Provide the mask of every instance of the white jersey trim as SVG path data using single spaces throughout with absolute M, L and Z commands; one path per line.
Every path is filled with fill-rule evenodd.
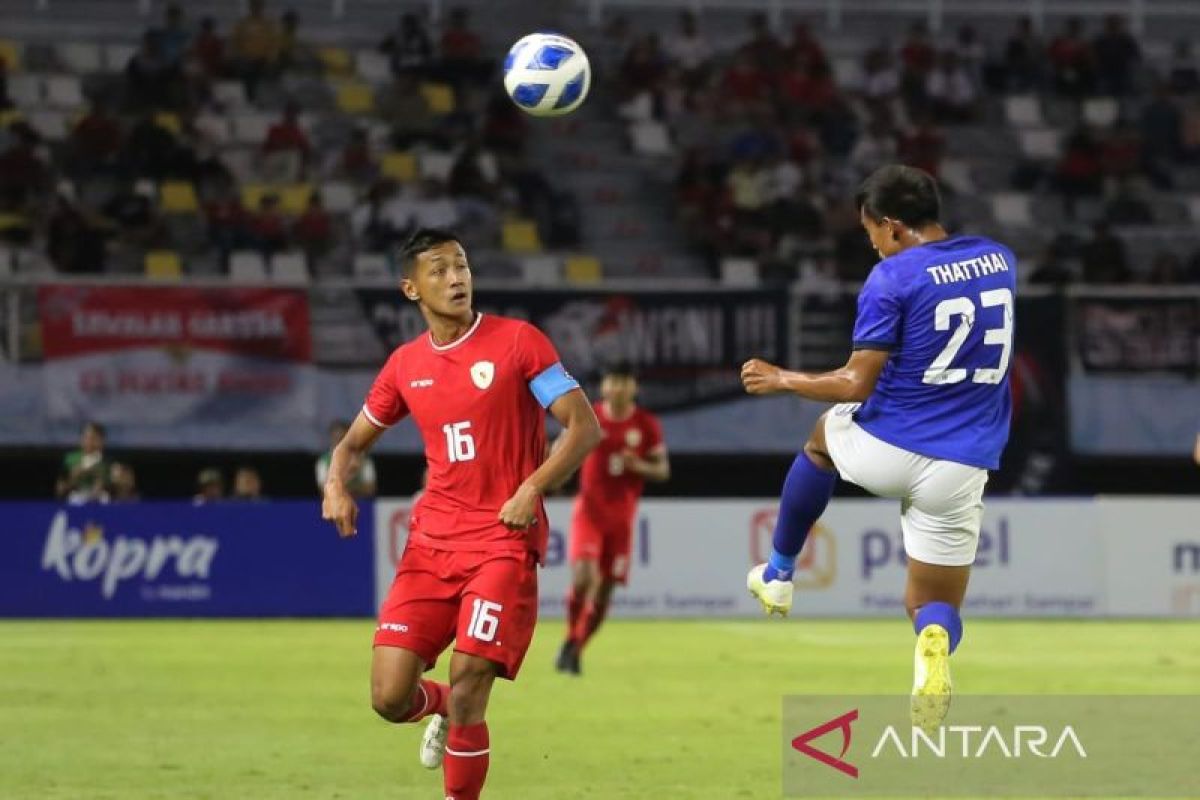
M 464 751 L 457 751 L 447 747 L 445 751 L 447 754 L 459 757 L 476 757 L 489 754 L 490 752 L 490 748 L 477 751 L 466 752 Z
M 362 412 L 371 424 L 380 429 L 386 429 L 391 426 L 380 421 L 373 415 L 365 404 L 362 406 Z
M 482 321 L 484 314 L 480 311 L 476 316 L 476 320 L 468 330 L 461 336 L 457 339 L 444 345 L 440 345 L 435 342 L 432 335 L 432 330 L 428 334 L 431 347 L 436 351 L 443 352 L 455 348 L 470 338 L 480 325 Z

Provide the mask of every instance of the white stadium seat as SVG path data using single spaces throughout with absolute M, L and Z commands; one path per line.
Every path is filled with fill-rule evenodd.
M 1020 140 L 1022 153 L 1028 158 L 1036 160 L 1050 160 L 1057 159 L 1061 154 L 1061 137 L 1057 130 L 1047 128 L 1043 129 L 1020 130 Z
M 230 279 L 234 282 L 243 283 L 265 283 L 267 278 L 266 264 L 261 254 L 256 251 L 236 251 L 231 254 L 229 266 Z
M 110 72 L 123 72 L 138 49 L 134 45 L 119 43 L 105 45 L 103 50 L 104 56 L 104 68 Z
M 355 277 L 368 278 L 391 278 L 391 271 L 388 259 L 385 255 L 377 253 L 360 253 L 355 255 L 353 262 L 353 269 Z
M 1089 125 L 1098 128 L 1110 128 L 1117 122 L 1119 115 L 1119 104 L 1113 97 L 1098 97 L 1085 100 L 1082 109 L 1083 120 Z
M 309 273 L 304 255 L 297 253 L 282 253 L 272 256 L 270 263 L 270 273 L 272 281 L 280 283 L 307 284 L 309 280 Z
M 754 287 L 759 285 L 760 281 L 759 263 L 752 258 L 730 257 L 722 259 L 720 266 L 722 284 L 729 287 Z
M 48 104 L 54 108 L 67 109 L 74 109 L 82 107 L 85 103 L 81 82 L 79 77 L 75 75 L 54 75 L 46 78 L 45 85 L 46 99 Z
M 76 42 L 59 44 L 56 51 L 58 60 L 63 68 L 78 75 L 93 73 L 101 71 L 103 62 L 100 46 L 94 43 Z
M 1005 98 L 1004 105 L 1006 118 L 1010 126 L 1026 128 L 1039 128 L 1045 125 L 1039 100 L 1036 96 L 1028 95 L 1019 95 Z
M 1007 226 L 1028 227 L 1033 226 L 1032 203 L 1031 198 L 1028 194 L 1011 192 L 1000 192 L 992 196 L 992 207 L 993 215 L 997 222 Z

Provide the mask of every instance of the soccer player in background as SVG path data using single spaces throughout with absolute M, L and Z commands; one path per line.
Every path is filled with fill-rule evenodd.
M 670 465 L 659 419 L 636 404 L 637 380 L 630 367 L 616 364 L 606 369 L 601 380 L 601 400 L 593 406 L 604 434 L 599 446 L 588 455 L 581 469 L 579 490 L 574 506 L 570 534 L 569 556 L 572 568 L 572 585 L 567 598 L 567 632 L 556 662 L 558 671 L 580 675 L 582 650 L 601 625 L 607 613 L 614 588 L 627 582 L 636 512 L 645 481 L 663 482 L 669 478 Z
M 465 251 L 453 233 L 422 228 L 404 244 L 399 255 L 402 295 L 419 306 L 430 330 L 396 349 L 380 371 L 357 418 L 334 450 L 324 494 L 323 517 L 334 522 L 341 537 L 355 535 L 357 507 L 347 486 L 354 469 L 384 430 L 410 414 L 421 431 L 429 473 L 428 485 L 410 517 L 410 534 L 393 583 L 379 613 L 371 670 L 372 706 L 390 722 L 409 723 L 431 716 L 420 749 L 421 764 L 432 769 L 443 766 L 445 800 L 474 800 L 480 796 L 489 764 L 489 736 L 485 715 L 494 678 L 515 679 L 531 639 L 537 615 L 537 567 L 544 557 L 549 529 L 541 498 L 548 488 L 565 480 L 601 438 L 600 428 L 586 395 L 564 369 L 548 337 L 526 322 L 478 313 L 472 308 L 472 277 Z M 454 641 L 448 685 L 420 677 Z M 562 443 L 546 458 L 545 409 L 563 425 Z
M 742 383 L 751 395 L 790 392 L 812 400 L 839 403 L 822 415 L 784 481 L 770 560 L 751 569 L 747 585 L 767 613 L 786 614 L 792 605 L 794 564 L 809 531 L 824 511 L 839 476 L 877 495 L 900 499 L 901 527 L 908 564 L 905 604 L 917 635 L 912 706 L 913 724 L 926 728 L 939 726 L 948 709 L 951 689 L 949 659 L 964 634 L 960 610 L 979 538 L 987 470 L 996 468 L 1008 436 L 1010 414 L 1009 361 L 1012 350 L 1016 261 L 1011 249 L 983 237 L 950 236 L 939 222 L 940 202 L 934 178 L 919 169 L 891 164 L 868 176 L 857 196 L 861 222 L 880 258 L 860 290 L 852 353 L 844 367 L 824 374 L 794 373 L 753 358 L 742 367 Z

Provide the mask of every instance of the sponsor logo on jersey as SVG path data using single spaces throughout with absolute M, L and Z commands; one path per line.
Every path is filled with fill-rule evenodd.
M 493 382 L 495 371 L 495 366 L 493 362 L 489 361 L 479 361 L 472 365 L 470 369 L 470 373 L 473 383 L 480 389 L 487 389 Z
M 402 623 L 381 622 L 378 626 L 379 630 L 403 633 L 407 633 L 409 629 L 407 625 Z
M 419 379 L 410 381 L 410 388 L 426 388 L 432 386 L 434 383 L 433 379 L 429 378 Z

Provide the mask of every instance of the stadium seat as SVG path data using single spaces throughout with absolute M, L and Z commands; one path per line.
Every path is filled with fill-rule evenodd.
M 416 178 L 417 170 L 416 158 L 410 152 L 393 152 L 385 154 L 381 163 L 381 174 L 385 177 L 401 182 L 410 182 Z
M 1061 156 L 1061 141 L 1059 131 L 1052 129 L 1046 128 L 1044 129 L 1029 129 L 1020 131 L 1020 142 L 1023 155 L 1034 160 L 1055 160 Z
M 48 140 L 57 142 L 67 138 L 68 132 L 67 116 L 63 112 L 51 110 L 38 110 L 29 112 L 25 116 L 26 122 Z
M 324 46 L 317 49 L 317 56 L 327 73 L 338 76 L 348 75 L 352 70 L 352 62 L 349 54 L 344 48 L 333 46 Z
M 861 61 L 858 57 L 850 56 L 844 56 L 833 59 L 832 65 L 835 81 L 838 87 L 845 89 L 857 89 L 862 87 L 863 79 L 863 74 Z
M 0 39 L 0 60 L 3 60 L 8 73 L 19 71 L 22 67 L 21 50 L 20 44 L 6 39 Z
M 564 269 L 566 280 L 573 284 L 592 284 L 599 283 L 602 278 L 602 266 L 599 260 L 592 256 L 582 255 L 573 255 L 566 258 Z
M 535 222 L 529 220 L 519 219 L 505 221 L 502 226 L 502 241 L 503 249 L 512 253 L 533 253 L 540 252 L 542 247 Z
M 731 287 L 749 288 L 756 287 L 760 284 L 760 277 L 759 264 L 755 259 L 739 257 L 729 257 L 721 260 L 720 265 L 721 282 L 724 286 Z
M 227 108 L 245 108 L 248 104 L 244 86 L 240 81 L 218 81 L 213 84 L 212 91 L 213 99 L 220 105 Z
M 199 212 L 199 205 L 196 192 L 192 184 L 186 181 L 165 181 L 159 185 L 159 197 L 160 209 L 163 213 L 172 214 L 193 214 Z
M 336 100 L 338 108 L 342 111 L 349 114 L 364 114 L 374 110 L 374 92 L 369 84 L 353 81 L 339 82 L 336 86 Z
M 447 84 L 439 83 L 421 83 L 421 91 L 432 112 L 436 114 L 450 114 L 456 109 L 456 100 L 453 88 Z
M 359 78 L 369 83 L 376 84 L 382 84 L 391 81 L 392 77 L 389 59 L 382 53 L 372 50 L 360 50 L 355 55 L 355 70 Z
M 287 184 L 279 188 L 280 202 L 280 207 L 285 214 L 300 215 L 307 209 L 313 192 L 313 185 L 306 183 Z
M 531 285 L 555 285 L 561 283 L 562 273 L 562 264 L 559 258 L 552 256 L 536 256 L 523 259 L 520 261 L 522 278 L 525 283 Z
M 232 135 L 229 121 L 226 117 L 215 114 L 200 114 L 195 117 L 194 122 L 195 127 L 205 135 L 211 139 L 213 143 L 219 146 L 225 144 L 230 141 Z
M 970 162 L 964 159 L 944 158 L 939 165 L 939 176 L 942 182 L 956 192 L 969 195 L 977 190 L 972 175 Z
M 57 59 L 63 68 L 77 75 L 91 74 L 102 70 L 102 56 L 100 46 L 91 42 L 60 43 L 56 50 Z
M 22 112 L 16 109 L 0 109 L 0 129 L 4 129 L 19 121 L 23 121 L 27 118 Z
M 154 119 L 155 125 L 169 132 L 175 136 L 179 136 L 182 130 L 182 124 L 178 115 L 172 112 L 160 111 L 155 113 Z
M 7 245 L 0 243 L 0 278 L 7 277 L 11 275 L 13 271 L 13 266 L 16 259 L 15 251 Z
M 1006 97 L 1004 101 L 1005 117 L 1010 126 L 1022 128 L 1039 128 L 1044 127 L 1045 123 L 1038 98 L 1031 95 L 1018 95 Z
M 258 251 L 234 251 L 230 256 L 229 267 L 230 278 L 233 282 L 244 283 L 261 283 L 266 282 L 267 276 L 266 265 L 262 255 Z
M 178 253 L 172 250 L 154 250 L 146 253 L 144 264 L 145 273 L 146 277 L 158 280 L 179 280 L 182 275 L 182 264 Z
M 388 259 L 385 255 L 378 253 L 357 253 L 353 260 L 353 271 L 355 276 L 361 278 L 391 278 L 391 271 Z
M 1116 99 L 1109 97 L 1097 97 L 1084 100 L 1082 108 L 1082 118 L 1088 125 L 1098 128 L 1110 128 L 1117 122 L 1119 115 L 1119 105 Z
M 45 78 L 45 92 L 47 104 L 54 108 L 67 109 L 74 109 L 82 107 L 85 103 L 81 82 L 78 76 L 72 75 L 56 75 Z
M 421 153 L 418 162 L 418 169 L 421 179 L 435 179 L 443 182 L 447 181 L 454 164 L 454 156 L 449 153 L 430 151 Z
M 992 195 L 992 212 L 995 220 L 1003 225 L 1021 227 L 1031 227 L 1033 222 L 1031 198 L 1027 193 L 1001 192 Z
M 7 93 L 13 104 L 19 107 L 36 107 L 43 104 L 43 82 L 40 76 L 23 74 L 9 76 L 7 83 Z
M 323 205 L 330 214 L 343 214 L 351 212 L 357 204 L 357 197 L 354 187 L 346 182 L 332 181 L 321 185 L 320 190 Z
M 633 150 L 642 155 L 658 156 L 669 155 L 673 152 L 669 131 L 665 125 L 656 121 L 644 121 L 631 124 L 630 134 Z
M 272 281 L 281 283 L 304 284 L 309 283 L 309 273 L 304 255 L 299 253 L 280 253 L 273 256 L 270 261 L 270 276 Z
M 246 210 L 255 211 L 260 207 L 263 196 L 270 192 L 274 192 L 278 191 L 274 187 L 261 183 L 244 183 L 241 187 L 241 195 L 242 205 Z
M 270 115 L 254 112 L 240 112 L 231 117 L 231 127 L 234 141 L 238 143 L 259 146 L 263 143 L 274 120 Z
M 1186 199 L 1189 218 L 1193 223 L 1200 224 L 1200 196 L 1194 195 Z
M 132 57 L 137 53 L 137 47 L 131 44 L 117 43 L 104 44 L 103 51 L 104 69 L 109 72 L 123 73 Z

